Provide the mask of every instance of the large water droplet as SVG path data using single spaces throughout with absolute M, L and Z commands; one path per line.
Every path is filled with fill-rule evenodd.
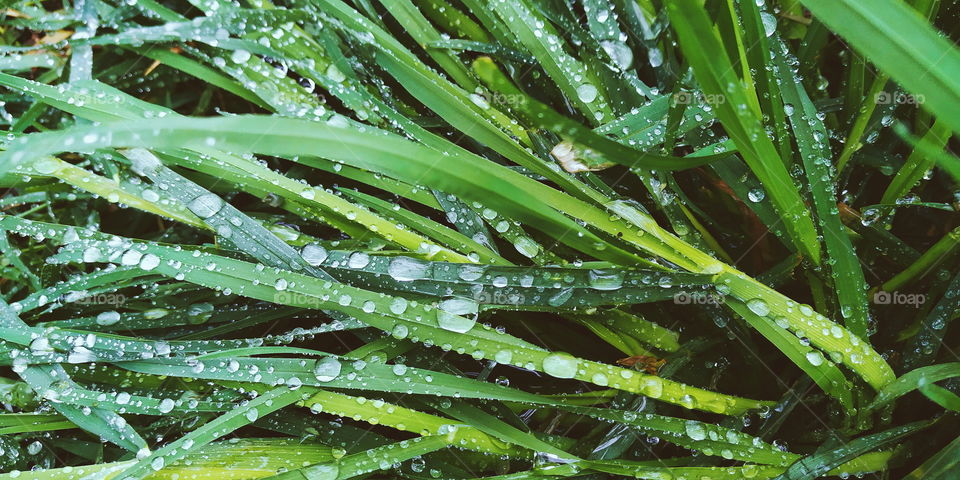
M 687 436 L 696 441 L 700 441 L 706 439 L 707 433 L 705 427 L 701 423 L 693 421 L 687 421 L 685 424 L 685 429 Z
M 217 213 L 222 209 L 224 202 L 219 196 L 211 193 L 206 193 L 195 198 L 187 205 L 190 211 L 199 217 L 205 219 L 211 217 Z
M 825 359 L 822 354 L 818 351 L 811 351 L 806 354 L 807 361 L 814 366 L 818 366 L 822 365 Z
M 769 305 L 763 299 L 755 298 L 751 299 L 747 302 L 747 307 L 754 313 L 761 316 L 767 316 L 770 312 Z
M 623 272 L 615 271 L 594 269 L 589 271 L 589 283 L 592 288 L 598 290 L 618 290 L 622 285 L 624 277 Z
M 394 279 L 398 281 L 412 281 L 421 279 L 425 277 L 429 268 L 430 264 L 416 259 L 405 257 L 395 257 L 390 262 L 388 266 L 388 274 Z
M 338 377 L 341 371 L 342 366 L 338 359 L 334 357 L 326 357 L 319 360 L 315 364 L 313 372 L 318 381 L 325 382 L 331 381 Z
M 478 305 L 474 300 L 463 298 L 452 298 L 441 302 L 438 306 L 437 315 L 438 325 L 443 329 L 459 333 L 464 333 L 472 329 L 476 322 L 476 317 L 478 310 Z
M 553 353 L 544 358 L 543 363 L 543 369 L 545 373 L 558 378 L 573 378 L 577 372 L 579 361 L 576 357 L 566 353 L 560 352 Z
M 325 261 L 328 256 L 327 250 L 322 246 L 315 244 L 307 244 L 302 248 L 301 253 L 302 258 L 309 264 L 313 266 L 319 266 Z
M 577 87 L 577 94 L 580 100 L 585 103 L 590 103 L 594 101 L 598 96 L 598 92 L 597 88 L 593 85 L 589 83 L 585 83 Z

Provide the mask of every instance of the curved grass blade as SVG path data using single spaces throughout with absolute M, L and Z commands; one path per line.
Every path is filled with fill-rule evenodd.
M 826 474 L 836 467 L 865 453 L 912 435 L 929 426 L 932 422 L 916 422 L 858 438 L 838 448 L 823 451 L 804 458 L 793 464 L 774 480 L 813 480 Z
M 880 391 L 868 408 L 876 409 L 926 384 L 932 384 L 939 381 L 960 376 L 960 362 L 953 362 L 918 368 L 906 373 Z
M 721 42 L 709 19 L 699 3 L 693 0 L 681 0 L 667 4 L 673 26 L 679 36 L 680 46 L 691 65 L 704 93 L 718 99 L 715 106 L 717 117 L 733 140 L 746 163 L 766 187 L 769 196 L 789 233 L 804 254 L 813 262 L 820 264 L 820 249 L 815 228 L 796 185 L 788 173 L 783 161 L 772 161 L 779 158 L 779 153 L 763 128 L 757 112 L 747 106 L 756 104 L 756 96 L 751 99 L 737 76 L 730 59 L 724 52 Z
M 921 14 L 904 2 L 892 0 L 876 0 L 868 2 L 860 2 L 853 0 L 803 0 L 803 4 L 821 21 L 844 38 L 854 47 L 913 94 L 922 96 L 923 107 L 938 117 L 955 132 L 960 132 L 960 85 L 952 80 L 960 76 L 960 52 L 928 23 Z M 915 72 L 926 72 L 916 76 Z
M 141 479 L 184 457 L 189 453 L 266 415 L 296 402 L 309 394 L 309 390 L 291 390 L 285 386 L 263 394 L 243 405 L 237 407 L 185 435 L 179 439 L 159 449 L 140 459 L 134 464 L 125 469 L 118 475 L 122 478 Z

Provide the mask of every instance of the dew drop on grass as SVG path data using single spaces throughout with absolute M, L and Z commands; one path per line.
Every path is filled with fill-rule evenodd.
M 613 61 L 616 66 L 621 70 L 625 70 L 629 69 L 633 61 L 633 52 L 631 48 L 622 42 L 608 40 L 601 42 L 601 45 L 604 50 Z
M 79 346 L 75 346 L 68 355 L 67 362 L 72 364 L 87 363 L 98 360 L 94 352 L 85 347 Z
M 687 421 L 685 424 L 685 432 L 689 438 L 695 441 L 700 441 L 706 439 L 707 435 L 706 429 L 701 423 L 693 421 Z
M 108 326 L 112 325 L 116 323 L 121 319 L 121 315 L 116 311 L 106 311 L 98 314 L 96 318 L 96 324 L 103 326 Z
M 246 63 L 251 57 L 251 53 L 243 49 L 239 49 L 234 51 L 231 55 L 231 60 L 236 63 L 241 64 Z
M 572 296 L 574 292 L 572 288 L 564 288 L 552 296 L 548 300 L 548 305 L 555 307 L 559 307 L 565 304 Z
M 605 270 L 593 269 L 588 272 L 590 287 L 596 290 L 616 290 L 622 287 L 624 277 L 624 273 L 613 270 Z
M 464 265 L 466 266 L 461 266 L 458 274 L 459 278 L 465 281 L 475 281 L 482 277 L 484 272 L 484 267 L 480 266 L 468 265 Z
M 823 364 L 825 359 L 822 354 L 818 351 L 811 351 L 806 354 L 807 361 L 814 366 L 819 366 Z
M 83 261 L 88 263 L 97 262 L 101 260 L 102 255 L 99 249 L 91 246 L 85 249 L 82 255 Z
M 326 357 L 317 361 L 314 367 L 313 372 L 317 380 L 323 382 L 328 382 L 333 380 L 339 376 L 342 366 L 338 359 L 334 357 Z
M 760 14 L 762 23 L 764 28 L 764 32 L 767 37 L 770 37 L 776 30 L 777 24 L 777 20 L 775 16 L 767 12 L 761 12 Z
M 199 217 L 205 219 L 213 216 L 219 212 L 222 208 L 224 203 L 220 197 L 211 193 L 207 193 L 199 196 L 190 201 L 187 206 L 189 210 Z
M 430 264 L 422 261 L 406 257 L 395 257 L 390 262 L 388 266 L 388 273 L 394 280 L 401 281 L 412 281 L 421 279 L 425 277 L 428 271 Z
M 641 386 L 644 395 L 653 398 L 660 398 L 663 393 L 663 383 L 661 379 L 655 376 L 651 376 L 642 380 Z M 624 372 L 632 373 L 630 370 L 624 370 L 620 373 L 626 373 Z
M 39 441 L 34 441 L 27 446 L 27 453 L 34 455 L 38 454 L 42 450 L 43 444 Z
M 408 327 L 402 324 L 395 325 L 391 331 L 391 335 L 396 339 L 403 339 L 407 337 L 409 333 Z
M 501 350 L 496 352 L 494 356 L 494 360 L 498 363 L 503 364 L 511 364 L 513 355 L 513 352 L 509 350 Z
M 484 96 L 474 93 L 470 93 L 469 97 L 472 102 L 479 107 L 485 110 L 490 108 L 490 104 Z
M 316 244 L 306 244 L 301 251 L 301 256 L 306 262 L 312 266 L 319 266 L 328 258 L 328 251 L 323 247 Z
M 142 252 L 132 249 L 125 251 L 121 257 L 120 263 L 123 265 L 128 266 L 138 265 L 143 256 Z
M 762 189 L 758 188 L 753 188 L 748 193 L 748 199 L 752 202 L 757 203 L 763 201 L 765 197 L 765 193 Z
M 535 241 L 530 238 L 522 235 L 515 240 L 514 245 L 517 251 L 526 257 L 531 258 L 535 257 L 539 253 L 540 249 L 539 245 Z
M 406 310 L 408 305 L 408 301 L 402 297 L 395 297 L 391 302 L 389 308 L 392 313 L 396 315 L 402 315 Z
M 784 105 L 784 111 L 785 115 L 789 116 L 793 114 L 794 112 L 794 107 L 791 103 L 787 103 L 785 104 Z
M 748 309 L 754 313 L 761 316 L 767 316 L 770 312 L 769 305 L 763 299 L 755 298 L 748 300 L 747 305 Z
M 651 67 L 658 67 L 663 64 L 663 60 L 664 60 L 662 51 L 658 48 L 652 48 L 648 50 L 648 61 Z
M 159 412 L 165 414 L 170 412 L 174 409 L 175 405 L 175 400 L 168 398 L 166 398 L 161 400 L 158 406 Z
M 245 412 L 245 416 L 247 420 L 251 422 L 255 422 L 259 417 L 259 413 L 256 408 L 251 408 Z
M 598 97 L 598 92 L 597 88 L 593 85 L 589 83 L 585 83 L 577 87 L 577 93 L 578 97 L 582 102 L 586 103 L 590 103 L 594 101 Z
M 363 252 L 355 252 L 351 254 L 348 260 L 348 267 L 356 269 L 361 269 L 367 266 L 370 262 L 370 257 L 367 253 Z
M 156 254 L 149 253 L 144 255 L 139 263 L 140 268 L 147 271 L 152 270 L 157 267 L 160 263 L 160 259 Z
M 542 366 L 545 373 L 554 377 L 561 378 L 573 378 L 577 372 L 579 361 L 576 357 L 566 353 L 559 352 L 550 354 L 544 358 Z
M 337 465 L 333 464 L 322 464 L 318 465 L 310 466 L 310 478 L 313 480 L 335 480 L 339 478 L 339 469 Z
M 478 305 L 475 301 L 464 298 L 453 298 L 440 302 L 436 313 L 438 324 L 442 329 L 458 333 L 464 333 L 472 329 L 476 323 L 476 317 L 478 310 Z
M 344 81 L 346 77 L 332 62 L 326 70 L 326 74 L 329 78 L 335 82 L 340 83 Z
M 164 468 L 165 462 L 164 458 L 159 456 L 152 460 L 150 464 L 151 468 L 155 471 L 158 471 Z

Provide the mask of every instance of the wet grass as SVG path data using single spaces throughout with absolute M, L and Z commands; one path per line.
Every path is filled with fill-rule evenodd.
M 810 479 L 826 477 L 949 479 L 958 475 L 958 336 L 950 324 L 960 313 L 958 262 L 960 170 L 951 135 L 960 128 L 960 74 L 955 5 L 928 0 L 761 2 L 590 0 L 278 0 L 84 0 L 72 3 L 14 1 L 1 12 L 0 31 L 0 251 L 0 479 L 220 479 L 475 478 Z

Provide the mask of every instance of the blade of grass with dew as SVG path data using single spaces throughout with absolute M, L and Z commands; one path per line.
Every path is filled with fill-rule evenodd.
M 116 444 L 135 453 L 146 447 L 146 443 L 135 430 L 114 411 L 99 408 L 91 409 L 89 414 L 74 405 L 54 403 L 54 408 L 72 422 L 78 426 L 94 435 Z M 48 391 L 54 382 L 70 384 L 69 375 L 59 366 L 23 366 L 14 368 L 21 371 L 17 373 L 27 382 L 34 391 L 41 395 Z M 25 326 L 13 310 L 7 303 L 0 300 L 0 323 L 5 328 L 16 330 Z
M 821 21 L 844 38 L 855 48 L 914 95 L 922 95 L 922 106 L 935 115 L 955 132 L 960 132 L 960 85 L 950 80 L 960 75 L 960 52 L 925 20 L 923 16 L 906 3 L 893 0 L 877 0 L 865 3 L 848 0 L 804 0 L 803 4 Z M 913 72 L 926 72 L 922 75 L 917 75 Z
M 623 258 L 624 251 L 607 247 L 598 251 L 590 241 L 591 234 L 559 214 L 553 208 L 562 208 L 597 228 L 635 243 L 643 249 L 664 257 L 690 270 L 721 270 L 716 281 L 724 281 L 739 298 L 767 314 L 786 318 L 792 329 L 800 330 L 823 349 L 845 356 L 843 362 L 877 388 L 893 378 L 889 367 L 869 346 L 846 336 L 841 328 L 839 339 L 830 333 L 837 325 L 823 317 L 803 313 L 809 306 L 796 311 L 794 302 L 686 244 L 659 228 L 653 220 L 623 202 L 611 202 L 609 209 L 618 216 L 613 219 L 608 215 L 531 179 L 489 162 L 474 163 L 483 169 L 470 172 L 470 185 L 485 187 L 494 197 L 481 197 L 479 191 L 463 188 L 449 169 L 442 174 L 429 170 L 419 174 L 429 176 L 444 184 L 443 189 L 491 204 L 499 197 L 494 205 L 503 211 L 527 216 L 531 222 L 548 232 L 559 232 L 566 243 L 602 257 Z M 125 123 L 126 130 L 107 137 L 93 138 L 85 147 L 126 145 L 158 147 L 206 144 L 211 135 L 225 149 L 248 149 L 249 139 L 244 130 L 260 132 L 255 149 L 271 153 L 281 153 L 297 147 L 290 138 L 309 142 L 322 140 L 328 135 L 336 136 L 336 142 L 326 143 L 329 155 L 403 179 L 410 174 L 410 162 L 432 162 L 417 155 L 421 148 L 409 142 L 380 135 L 376 147 L 365 142 L 366 135 L 335 127 L 323 127 L 293 119 L 275 118 L 271 120 L 278 127 L 275 133 L 264 134 L 254 117 L 237 117 L 210 120 L 194 119 L 150 120 Z M 22 162 L 27 153 L 40 156 L 62 150 L 64 137 L 85 136 L 84 126 L 62 132 L 31 134 L 1 155 L 14 163 Z M 458 155 L 447 155 L 444 160 L 448 163 L 469 160 Z M 379 155 L 357 158 L 357 151 L 371 149 Z M 584 232 L 583 236 L 564 236 L 568 228 Z M 401 157 L 407 166 L 389 160 Z
M 783 161 L 772 161 L 780 157 L 776 148 L 764 131 L 756 112 L 747 107 L 751 103 L 747 92 L 733 73 L 731 61 L 722 51 L 719 39 L 706 14 L 694 0 L 684 0 L 668 4 L 672 25 L 677 32 L 682 50 L 686 55 L 705 93 L 719 99 L 715 107 L 718 118 L 736 145 L 745 162 L 763 183 L 771 200 L 792 238 L 804 254 L 813 262 L 818 264 L 820 260 L 820 249 L 815 228 L 794 181 L 789 175 Z
M 851 332 L 866 341 L 869 315 L 866 291 L 867 287 L 859 259 L 840 219 L 836 195 L 832 183 L 835 174 L 832 170 L 830 161 L 831 155 L 829 145 L 824 143 L 828 135 L 826 128 L 820 120 L 815 106 L 796 80 L 796 73 L 782 43 L 777 39 L 773 48 L 776 78 L 780 85 L 784 105 L 791 105 L 788 116 L 805 172 L 809 182 L 817 219 L 820 227 L 832 281 L 844 323 Z
M 929 426 L 932 422 L 916 422 L 855 439 L 840 447 L 811 455 L 800 460 L 789 467 L 782 475 L 778 476 L 775 480 L 811 480 L 821 477 L 842 464 L 872 450 L 877 449 L 903 438 L 912 435 Z

